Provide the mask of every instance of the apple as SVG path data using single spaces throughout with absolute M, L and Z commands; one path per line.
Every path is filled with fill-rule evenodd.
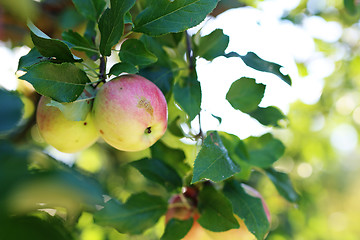
M 84 121 L 72 121 L 67 119 L 57 107 L 47 105 L 52 101 L 49 97 L 42 96 L 38 104 L 36 116 L 37 125 L 41 135 L 47 143 L 63 153 L 73 153 L 87 148 L 97 141 L 99 135 L 93 121 L 90 112 Z
M 138 151 L 143 150 L 149 147 L 162 137 L 166 130 L 167 126 L 167 105 L 165 97 L 159 88 L 153 83 L 142 76 L 131 74 L 127 74 L 116 78 L 107 82 L 100 88 L 95 97 L 93 108 L 93 115 L 95 124 L 102 138 L 110 145 L 117 149 L 124 151 Z
M 234 215 L 238 222 L 241 228 L 233 229 L 223 232 L 213 232 L 203 228 L 196 220 L 199 218 L 199 214 L 197 211 L 195 206 L 188 207 L 188 204 L 184 204 L 183 199 L 188 199 L 185 192 L 185 198 L 179 196 L 181 195 L 176 195 L 170 199 L 169 204 L 169 208 L 166 214 L 165 220 L 166 224 L 171 218 L 176 218 L 180 220 L 186 220 L 193 216 L 194 220 L 193 225 L 190 230 L 187 234 L 182 240 L 243 240 L 256 240 L 256 238 L 247 228 L 243 220 L 236 215 Z M 269 223 L 271 219 L 269 210 L 263 198 L 260 193 L 253 188 L 247 185 L 241 184 L 247 193 L 253 196 L 261 199 L 263 204 L 264 210 L 269 221 Z M 194 202 L 193 198 L 190 202 Z

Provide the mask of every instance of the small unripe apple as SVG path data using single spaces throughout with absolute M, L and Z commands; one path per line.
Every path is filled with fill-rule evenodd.
M 99 135 L 96 129 L 90 113 L 89 113 L 84 121 L 72 121 L 67 119 L 64 115 L 57 107 L 51 106 L 46 106 L 51 102 L 50 98 L 42 96 L 38 104 L 36 119 L 37 123 L 40 133 L 46 142 L 61 152 L 70 153 L 76 152 L 84 149 L 92 145 L 97 140 Z
M 167 105 L 165 97 L 159 88 L 153 83 L 145 78 L 138 75 L 129 75 L 131 74 L 118 77 L 104 84 L 99 90 L 95 98 L 93 108 L 93 113 L 95 124 L 102 138 L 110 145 L 120 150 L 127 151 L 138 151 L 143 150 L 149 147 L 162 137 L 166 130 L 167 126 Z

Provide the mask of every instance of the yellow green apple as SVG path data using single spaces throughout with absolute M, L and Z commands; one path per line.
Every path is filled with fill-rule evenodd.
M 51 99 L 47 97 L 42 96 L 38 104 L 36 116 L 37 125 L 41 135 L 47 143 L 62 152 L 71 153 L 80 151 L 90 146 L 96 142 L 99 136 L 97 129 L 96 129 L 90 113 L 89 113 L 84 121 L 74 121 L 67 119 L 61 111 L 56 106 L 50 106 Z
M 167 126 L 167 105 L 166 100 L 162 92 L 154 83 L 139 75 L 128 74 L 123 75 L 105 83 L 98 91 L 95 98 L 93 108 L 93 115 L 95 124 L 102 138 L 110 145 L 117 149 L 124 151 L 138 151 L 143 150 L 149 147 L 162 137 L 166 130 Z

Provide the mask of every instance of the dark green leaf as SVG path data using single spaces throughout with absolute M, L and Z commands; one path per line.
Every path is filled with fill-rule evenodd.
M 111 9 L 107 8 L 101 17 L 99 21 L 99 29 L 101 34 L 100 49 L 101 54 L 107 56 L 111 56 L 111 48 L 116 44 L 117 44 L 123 34 L 124 26 L 124 19 L 126 12 L 128 12 L 135 3 L 135 0 L 110 0 Z
M 191 228 L 193 223 L 193 219 L 191 218 L 187 220 L 182 221 L 174 218 L 172 218 L 166 225 L 164 233 L 162 236 L 160 240 L 179 240 L 183 238 L 188 233 Z
M 44 57 L 42 56 L 36 48 L 32 48 L 28 54 L 24 56 L 23 56 L 19 59 L 18 68 L 17 70 L 27 71 L 26 68 L 29 67 L 34 64 L 38 63 L 42 61 Z
M 216 190 L 213 186 L 209 185 L 205 185 L 203 189 L 199 192 L 199 199 L 198 208 L 200 212 L 200 216 L 198 220 L 199 224 L 203 227 L 214 232 L 221 232 L 236 228 L 239 228 L 239 224 L 234 215 L 232 207 L 230 201 L 223 194 Z
M 289 75 L 284 75 L 286 74 L 281 73 L 280 68 L 281 70 L 282 66 L 276 63 L 266 61 L 257 56 L 256 54 L 252 52 L 248 52 L 245 56 L 239 55 L 239 54 L 235 52 L 231 52 L 223 56 L 228 57 L 239 57 L 243 60 L 246 65 L 259 71 L 268 72 L 274 74 L 288 84 L 291 85 L 291 79 Z
M 140 75 L 143 76 L 151 81 L 156 84 L 165 96 L 169 93 L 172 87 L 174 80 L 173 72 L 170 68 L 164 67 L 161 66 L 156 63 L 140 70 Z
M 1 191 L 0 200 L 0 212 L 1 208 L 5 207 L 2 201 L 8 196 L 8 192 L 11 192 L 16 184 L 27 178 L 29 174 L 28 169 L 28 160 L 30 156 L 30 152 L 26 150 L 21 150 L 15 149 L 9 142 L 0 141 L 0 193 Z
M 61 102 L 71 102 L 77 99 L 83 91 L 86 83 L 90 82 L 85 72 L 76 67 L 74 64 L 68 63 L 56 64 L 48 62 L 44 62 L 31 66 L 33 67 L 28 68 L 28 72 L 19 78 L 29 82 L 33 85 L 36 91 L 41 94 L 49 97 L 56 101 Z
M 202 179 L 209 179 L 215 182 L 219 182 L 232 176 L 237 173 L 241 170 L 239 166 L 229 157 L 227 150 L 223 144 L 219 135 L 217 132 L 211 132 L 206 138 L 202 147 L 195 160 L 194 165 L 194 170 L 192 182 L 193 183 L 200 181 Z
M 168 124 L 168 128 L 172 134 L 178 137 L 183 137 L 184 135 L 183 130 L 182 132 L 180 125 L 179 127 L 178 121 L 180 118 L 180 116 L 177 116 L 175 119 Z
M 120 59 L 125 62 L 128 62 L 134 65 L 142 65 L 140 66 L 148 65 L 157 61 L 157 57 L 149 51 L 147 50 L 145 46 L 140 40 L 134 39 L 128 39 L 122 44 L 121 49 L 119 55 Z
M 218 0 L 178 0 L 174 1 L 164 0 L 153 0 L 148 5 L 148 7 L 137 16 L 134 22 L 135 27 L 133 31 L 145 33 L 152 36 L 156 36 L 172 32 L 180 32 L 197 25 L 216 7 Z
M 279 121 L 286 118 L 286 116 L 277 108 L 273 106 L 270 106 L 265 108 L 259 107 L 254 111 L 250 112 L 249 115 L 257 120 L 262 124 L 268 126 L 280 127 L 279 122 Z
M 344 0 L 344 5 L 347 12 L 352 15 L 356 15 L 358 11 L 358 9 L 356 5 L 356 2 L 358 5 L 358 2 L 354 0 Z
M 109 73 L 110 75 L 114 75 L 117 76 L 124 72 L 130 74 L 135 74 L 139 72 L 139 70 L 133 64 L 125 62 L 119 62 L 121 63 L 117 63 L 112 66 Z
M 106 4 L 107 3 L 103 0 L 72 0 L 77 10 L 78 11 L 85 17 L 91 20 L 96 21 L 98 21 L 97 20 L 102 12 Z
M 222 118 L 217 116 L 213 114 L 211 114 L 212 116 L 218 120 L 219 124 L 223 123 L 222 122 Z
M 169 68 L 170 70 L 171 66 L 171 60 L 167 53 L 163 48 L 163 46 L 167 44 L 163 42 L 163 41 L 161 37 L 151 37 L 146 35 L 142 35 L 140 39 L 144 44 L 146 48 L 158 58 L 158 60 L 155 65 L 150 65 L 156 67 L 162 66 L 161 67 Z M 169 41 L 164 41 L 167 42 Z
M 160 141 L 157 141 L 150 149 L 152 158 L 159 159 L 161 160 L 168 165 L 173 167 L 180 176 L 183 177 L 188 172 L 190 168 L 185 162 L 185 155 L 184 150 L 171 148 L 166 145 Z
M 219 56 L 223 56 L 225 53 L 225 49 L 227 48 L 229 41 L 229 36 L 228 36 L 224 34 L 222 29 L 217 29 L 210 33 L 210 34 L 200 38 L 199 46 L 196 48 L 195 55 L 198 56 L 205 58 L 205 59 L 210 61 Z
M 247 113 L 254 111 L 258 106 L 262 99 L 264 95 L 265 89 L 265 85 L 261 84 L 256 84 L 255 79 L 243 77 L 233 82 L 228 92 L 227 93 L 226 98 L 232 106 L 232 107 L 241 111 Z
M 55 217 L 48 217 L 47 216 L 48 220 L 42 218 L 46 217 L 39 218 L 34 216 L 20 216 L 8 218 L 0 215 L 0 239 L 13 240 L 25 239 L 32 240 L 70 240 L 74 239 L 74 238 L 66 227 L 64 226 L 63 221 Z
M 166 164 L 162 161 L 158 159 L 152 158 L 153 159 L 146 158 L 144 159 L 132 162 L 131 165 L 141 172 L 146 178 L 162 185 L 170 191 L 179 188 L 181 188 L 182 184 L 182 179 L 172 167 Z
M 121 203 L 113 199 L 107 202 L 102 210 L 94 214 L 95 223 L 100 225 L 107 226 L 112 226 L 118 231 L 122 233 L 137 234 L 141 234 L 145 230 L 155 225 L 161 216 L 164 215 L 167 210 L 167 202 L 161 198 L 157 196 L 153 196 L 146 193 L 139 193 L 129 197 L 126 203 Z
M 252 169 L 252 167 L 246 160 L 248 159 L 249 155 L 246 147 L 244 142 L 236 136 L 235 135 L 224 132 L 219 132 L 219 135 L 223 144 L 227 150 L 230 158 L 240 166 L 241 170 L 240 172 L 235 175 L 237 179 L 238 178 L 246 180 L 250 177 Z
M 24 105 L 21 99 L 15 94 L 11 92 L 9 92 L 0 88 L 0 134 L 9 131 L 17 126 L 23 115 Z
M 69 43 L 73 45 L 71 48 L 77 50 L 86 52 L 93 55 L 98 53 L 97 49 L 95 47 L 89 40 L 82 36 L 78 33 L 71 30 L 67 31 L 62 33 L 62 38 Z
M 180 106 L 188 115 L 189 117 L 189 121 L 191 121 L 200 113 L 201 99 L 202 97 L 200 83 L 197 79 L 197 77 L 195 73 L 191 73 L 189 77 L 184 77 L 181 82 L 176 82 L 173 89 L 174 98 L 175 100 Z
M 246 225 L 250 232 L 254 234 L 258 240 L 264 239 L 266 235 L 269 230 L 269 222 L 266 215 L 262 202 L 260 198 L 254 197 L 246 193 L 242 186 L 240 182 L 230 181 L 225 183 L 224 190 L 223 190 L 226 197 L 231 201 L 233 208 L 234 212 L 242 219 L 243 219 Z
M 31 37 L 34 44 L 36 48 L 40 53 L 42 56 L 50 58 L 53 61 L 61 63 L 62 62 L 77 62 L 82 61 L 82 60 L 72 54 L 68 46 L 63 42 L 59 40 L 50 38 L 43 33 L 34 25 L 30 23 L 28 25 L 31 31 Z
M 299 196 L 296 191 L 295 191 L 287 174 L 282 172 L 279 172 L 272 168 L 267 168 L 269 169 L 265 169 L 267 175 L 273 183 L 280 194 L 281 195 L 286 199 L 291 202 L 295 202 L 299 200 Z
M 247 139 L 246 143 L 248 150 L 249 154 L 249 158 L 247 162 L 252 165 L 264 168 L 270 167 L 273 163 L 279 159 L 284 153 L 285 148 L 283 144 L 280 140 L 276 139 L 269 133 L 259 137 L 251 137 Z

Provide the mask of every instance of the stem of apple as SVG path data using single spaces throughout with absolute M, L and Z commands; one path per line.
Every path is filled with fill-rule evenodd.
M 94 87 L 95 88 L 102 82 L 106 83 L 106 58 L 105 56 L 101 56 L 100 58 L 99 75 L 99 79 L 100 81 L 95 84 Z

